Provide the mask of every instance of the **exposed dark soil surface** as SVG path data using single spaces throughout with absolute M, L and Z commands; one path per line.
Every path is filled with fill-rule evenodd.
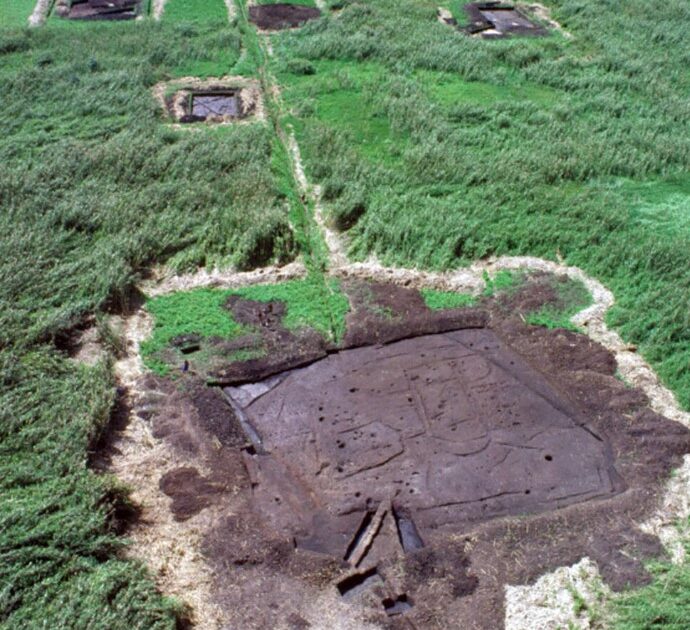
M 487 325 L 489 317 L 488 310 L 475 308 L 465 308 L 434 311 L 427 308 L 423 299 L 418 291 L 391 284 L 348 282 L 345 287 L 352 308 L 346 317 L 346 333 L 341 347 L 347 348 L 386 343 L 417 336 L 468 328 L 482 328 Z
M 549 34 L 547 30 L 534 21 L 525 13 L 513 5 L 499 2 L 489 2 L 485 3 L 472 3 L 465 5 L 464 9 L 468 16 L 470 23 L 466 31 L 472 34 L 481 33 L 485 37 L 502 37 L 514 35 L 527 36 L 537 36 Z
M 241 104 L 237 95 L 230 92 L 226 93 L 208 94 L 200 93 L 192 95 L 192 115 L 205 118 L 209 116 L 225 116 L 238 117 L 241 112 Z
M 447 527 L 452 530 L 503 515 L 534 513 L 619 492 L 624 487 L 614 468 L 611 449 L 581 412 L 500 340 L 492 330 L 479 329 L 424 336 L 388 344 L 343 351 L 264 383 L 264 387 L 250 386 L 260 397 L 252 399 L 247 388 L 226 388 L 261 438 L 267 455 L 248 456 L 247 466 L 256 482 L 255 505 L 282 535 L 297 537 L 299 546 L 344 558 L 356 528 L 370 509 L 389 499 L 396 509 L 409 511 L 423 540 L 427 531 Z
M 347 602 L 346 613 L 388 627 L 432 627 L 501 628 L 505 584 L 525 583 L 554 568 L 591 556 L 614 589 L 647 580 L 641 560 L 662 551 L 657 539 L 640 532 L 635 525 L 652 513 L 662 484 L 690 447 L 690 431 L 650 411 L 643 393 L 617 380 L 614 356 L 582 334 L 524 325 L 520 313 L 559 303 L 552 277 L 543 276 L 508 294 L 482 301 L 482 308 L 429 311 L 415 289 L 355 281 L 344 284 L 352 306 L 341 347 L 329 346 L 317 335 L 287 331 L 283 326 L 284 305 L 232 298 L 227 305 L 238 321 L 256 326 L 269 353 L 263 358 L 224 365 L 220 387 L 209 388 L 192 372 L 174 382 L 150 376 L 143 387 L 160 400 L 153 412 L 145 400 L 139 406 L 150 415 L 154 436 L 167 440 L 180 455 L 180 466 L 165 473 L 160 482 L 176 518 L 185 520 L 212 505 L 219 515 L 206 534 L 205 552 L 214 571 L 218 604 L 245 628 L 302 627 L 323 621 L 313 604 L 327 596 Z
M 227 122 L 245 118 L 253 113 L 254 103 L 249 104 L 242 97 L 241 88 L 230 88 L 221 85 L 215 86 L 211 85 L 202 89 L 184 88 L 166 98 L 166 106 L 171 117 L 182 123 L 207 122 Z
M 55 11 L 59 16 L 71 19 L 88 20 L 120 20 L 133 19 L 139 14 L 140 4 L 140 0 L 72 0 L 70 4 L 58 0 Z
M 320 17 L 321 13 L 319 9 L 296 4 L 278 3 L 277 4 L 255 5 L 249 7 L 249 19 L 261 29 L 266 30 L 277 30 L 297 27 L 310 20 Z

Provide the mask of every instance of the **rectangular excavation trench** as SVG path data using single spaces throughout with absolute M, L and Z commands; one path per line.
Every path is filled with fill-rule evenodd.
M 73 20 L 128 20 L 133 19 L 140 15 L 141 7 L 141 0 L 58 0 L 55 7 L 55 12 L 58 16 Z
M 243 115 L 242 107 L 238 90 L 226 90 L 222 91 L 193 91 L 190 96 L 190 110 L 193 118 L 225 117 L 238 118 Z
M 534 22 L 523 11 L 512 5 L 495 2 L 487 3 L 472 3 L 465 5 L 464 9 L 470 22 L 469 26 L 465 29 L 468 33 L 481 35 L 485 37 L 502 37 L 510 35 L 545 35 L 549 32 L 540 25 Z
M 358 567 L 369 554 L 379 558 L 381 544 L 392 550 L 392 538 L 407 553 L 422 547 L 425 529 L 455 529 L 504 515 L 534 513 L 617 493 L 622 489 L 608 444 L 592 431 L 576 409 L 488 329 L 466 329 L 443 334 L 421 336 L 381 346 L 369 346 L 336 352 L 307 366 L 289 370 L 267 380 L 223 389 L 255 453 L 250 463 L 260 481 L 253 490 L 254 506 L 273 527 L 296 540 L 297 546 L 343 559 Z M 276 504 L 275 498 L 286 492 L 285 499 Z

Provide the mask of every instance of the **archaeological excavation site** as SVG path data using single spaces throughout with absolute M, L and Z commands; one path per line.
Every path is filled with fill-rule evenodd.
M 0 217 L 5 256 L 1 257 L 0 396 L 4 413 L 0 429 L 0 628 L 206 630 L 687 630 L 690 617 L 690 139 L 684 33 L 690 14 L 685 1 L 612 3 L 558 0 L 545 3 L 310 0 L 0 0 L 0 62 L 6 123 L 0 143 Z
M 333 339 L 316 328 L 289 323 L 296 298 L 278 299 L 280 283 L 239 289 L 197 288 L 189 291 L 215 296 L 219 308 L 240 327 L 231 339 L 202 335 L 190 328 L 153 351 L 143 342 L 145 361 L 164 375 L 139 375 L 120 401 L 138 423 L 144 423 L 161 448 L 155 454 L 121 453 L 121 440 L 134 439 L 130 428 L 114 441 L 103 467 L 137 476 L 151 470 L 165 471 L 151 491 L 166 495 L 160 506 L 172 532 L 194 521 L 204 570 L 213 575 L 209 598 L 232 627 L 262 628 L 290 621 L 292 627 L 431 627 L 461 618 L 482 619 L 481 627 L 500 627 L 503 615 L 503 595 L 506 584 L 522 583 L 586 556 L 594 560 L 607 584 L 616 589 L 648 580 L 643 560 L 662 551 L 659 541 L 636 526 L 652 512 L 663 481 L 690 450 L 690 430 L 654 412 L 645 393 L 618 380 L 615 354 L 582 333 L 527 325 L 530 313 L 563 311 L 584 288 L 565 276 L 540 273 L 513 274 L 515 285 L 466 299 L 467 305 L 439 307 L 435 299 L 453 300 L 459 294 L 416 287 L 414 276 L 398 283 L 349 276 L 348 269 L 332 290 L 342 294 L 344 305 L 341 334 Z M 153 339 L 165 328 L 174 293 L 152 297 Z M 287 280 L 293 297 L 307 280 Z

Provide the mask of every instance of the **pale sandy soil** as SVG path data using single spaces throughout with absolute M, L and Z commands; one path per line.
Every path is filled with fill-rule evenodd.
M 32 13 L 28 19 L 28 25 L 31 27 L 37 27 L 44 24 L 49 12 L 51 4 L 51 0 L 37 0 L 36 4 Z

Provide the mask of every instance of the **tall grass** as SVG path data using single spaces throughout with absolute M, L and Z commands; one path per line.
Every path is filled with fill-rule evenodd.
M 85 468 L 86 455 L 108 419 L 114 391 L 108 364 L 100 364 L 94 368 L 78 367 L 50 349 L 38 348 L 22 355 L 0 350 L 0 405 L 3 411 L 0 426 L 0 618 L 1 628 L 174 628 L 178 605 L 157 595 L 151 581 L 142 568 L 131 562 L 117 559 L 115 553 L 124 543 L 115 530 L 114 511 L 123 491 L 107 477 L 96 477 Z
M 612 288 L 617 300 L 608 320 L 645 355 L 687 409 L 690 405 L 690 236 L 684 211 L 690 166 L 689 52 L 681 43 L 690 9 L 682 0 L 667 2 L 663 10 L 643 0 L 632 0 L 624 5 L 566 0 L 551 3 L 553 13 L 575 37 L 571 41 L 557 34 L 547 38 L 492 41 L 470 38 L 436 21 L 434 3 L 378 1 L 370 3 L 347 2 L 341 13 L 279 37 L 275 68 L 288 85 L 300 86 L 286 92 L 311 177 L 322 184 L 332 222 L 349 232 L 352 256 L 361 259 L 373 253 L 388 264 L 444 269 L 490 255 L 530 254 L 577 264 Z M 340 90 L 353 95 L 358 105 L 358 115 L 339 121 L 327 114 Z M 648 198 L 677 210 L 656 213 L 641 205 L 638 185 L 648 187 Z M 289 71 L 294 58 L 311 63 L 317 74 L 305 78 Z M 664 201 L 670 182 L 676 182 L 673 201 Z
M 0 427 L 0 628 L 175 628 L 178 605 L 159 596 L 142 566 L 119 558 L 118 514 L 127 494 L 112 481 L 89 472 L 86 459 L 109 415 L 114 389 L 109 364 L 79 368 L 50 343 L 96 310 L 125 306 L 141 269 L 166 261 L 179 270 L 214 264 L 244 267 L 289 259 L 296 254 L 287 214 L 283 174 L 274 172 L 274 132 L 264 123 L 186 132 L 167 127 L 151 90 L 156 83 L 202 67 L 217 74 L 230 74 L 241 57 L 241 34 L 224 20 L 222 24 L 138 23 L 67 25 L 56 20 L 40 30 L 10 29 L 0 24 L 0 104 L 3 114 L 3 134 L 0 143 Z M 251 59 L 243 59 L 243 68 L 252 72 Z

